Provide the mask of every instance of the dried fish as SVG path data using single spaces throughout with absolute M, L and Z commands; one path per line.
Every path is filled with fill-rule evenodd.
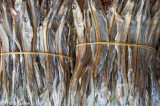
M 157 81 L 156 76 L 155 52 L 151 51 L 146 48 L 132 47 L 128 47 L 117 45 L 94 44 L 90 45 L 85 45 L 77 46 L 77 53 L 76 60 L 75 69 L 71 78 L 71 82 L 74 81 L 70 88 L 71 99 L 70 97 L 71 105 L 92 105 L 90 104 L 99 105 L 158 105 L 159 97 L 159 89 Z M 157 0 L 154 2 L 147 0 L 135 1 L 137 0 L 117 0 L 111 1 L 107 10 L 103 10 L 101 7 L 101 2 L 97 0 L 89 1 L 83 6 L 84 8 L 79 9 L 81 4 L 75 1 L 73 3 L 73 12 L 75 27 L 77 31 L 77 44 L 84 43 L 97 42 L 113 42 L 126 43 L 147 45 L 156 48 L 158 44 L 159 34 L 159 11 L 156 5 L 160 2 Z M 89 46 L 91 46 L 91 51 L 92 58 L 90 62 L 83 67 L 82 62 L 80 55 L 85 55 L 89 61 L 90 58 L 87 53 L 90 49 L 84 50 Z M 85 75 L 91 76 L 89 82 L 86 80 L 87 76 Z M 77 28 L 77 22 L 81 23 Z M 78 16 L 80 21 L 75 20 Z M 84 14 L 82 17 L 82 11 L 79 10 L 83 10 Z M 81 90 L 86 87 L 88 90 Z M 104 5 L 105 1 L 102 1 L 102 5 Z M 81 66 L 81 70 L 77 68 Z M 104 15 L 106 11 L 107 15 Z M 79 50 L 81 47 L 81 53 Z M 92 78 L 93 82 L 90 82 Z M 81 95 L 83 91 L 83 97 Z M 80 19 L 83 21 L 81 22 Z
M 160 79 L 159 70 L 160 58 L 159 54 L 160 48 L 160 0 L 0 0 L 0 74 L 0 105 L 43 105 L 66 106 L 91 106 L 96 105 L 100 106 L 111 105 L 153 105 L 158 106 L 160 103 Z M 138 44 L 135 46 L 121 45 L 115 44 L 112 45 L 113 42 L 127 44 Z M 144 45 L 157 49 L 155 51 L 146 47 L 143 48 L 137 45 Z M 71 59 L 62 57 L 63 56 L 73 57 L 75 61 Z M 59 54 L 59 56 L 55 56 L 55 54 Z
M 43 0 L 43 2 L 36 0 L 37 1 L 29 0 L 16 0 L 11 2 L 12 5 L 8 4 L 9 2 L 2 1 L 4 2 L 0 3 L 1 8 L 0 9 L 0 27 L 1 53 L 14 52 L 44 52 L 48 53 L 59 54 L 71 57 L 74 51 L 70 49 L 74 43 L 72 40 L 72 34 L 68 32 L 70 30 L 70 26 L 67 22 L 67 18 L 70 13 L 70 8 L 67 0 L 62 1 L 58 0 L 52 1 L 47 1 Z M 0 58 L 1 67 L 0 76 L 1 96 L 0 103 L 6 105 L 4 104 L 19 105 L 42 105 L 40 104 L 49 105 L 53 104 L 56 105 L 66 105 L 68 98 L 68 94 L 70 81 L 71 67 L 73 71 L 74 64 L 72 60 L 66 58 L 47 55 L 41 55 L 37 54 L 33 55 L 29 54 L 13 54 L 7 55 L 1 55 Z M 56 27 L 54 24 L 59 18 L 57 17 L 62 17 Z M 58 28 L 56 30 L 52 29 L 53 26 Z M 40 18 L 43 17 L 43 20 Z

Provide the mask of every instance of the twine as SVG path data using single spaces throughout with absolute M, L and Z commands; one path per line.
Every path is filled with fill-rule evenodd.
M 132 47 L 130 46 L 134 47 L 145 48 L 145 49 L 154 50 L 152 51 L 156 52 L 156 49 L 152 47 L 146 45 L 134 44 L 121 43 L 113 42 L 96 42 L 92 43 L 87 43 L 77 44 L 76 47 L 87 45 L 98 44 L 103 44 L 114 45 L 125 46 L 129 46 Z
M 76 60 L 74 58 L 67 56 L 66 56 L 59 54 L 47 53 L 37 52 L 10 52 L 6 53 L 1 53 L 0 55 L 5 55 L 18 54 L 33 54 L 46 55 L 50 55 L 54 56 L 67 58 L 72 60 Z
M 144 45 L 136 44 L 130 44 L 124 43 L 110 42 L 95 42 L 93 43 L 87 43 L 77 44 L 76 47 L 77 47 L 88 45 L 97 44 L 101 44 L 116 45 L 123 46 L 138 47 L 148 49 L 153 51 L 156 52 L 156 49 L 152 47 Z M 19 54 L 33 54 L 46 55 L 50 55 L 54 56 L 67 58 L 75 61 L 75 59 L 71 57 L 59 54 L 48 53 L 36 52 L 10 52 L 6 53 L 0 53 L 0 55 L 4 55 Z

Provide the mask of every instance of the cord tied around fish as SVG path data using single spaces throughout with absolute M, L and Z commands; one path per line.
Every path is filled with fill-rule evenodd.
M 93 45 L 91 44 L 101 45 L 105 44 L 112 45 L 127 46 L 132 47 L 144 48 L 149 50 L 153 50 L 152 51 L 156 52 L 156 49 L 150 46 L 137 44 L 131 44 L 125 43 L 111 42 L 95 42 L 91 43 L 87 43 L 77 44 L 76 47 L 78 47 L 86 45 Z
M 59 54 L 48 53 L 38 52 L 8 52 L 6 53 L 0 53 L 0 55 L 9 55 L 16 54 L 14 55 L 23 54 L 27 54 L 28 56 L 28 54 L 32 55 L 30 54 L 35 55 L 35 54 L 42 55 L 49 55 L 54 56 L 67 58 L 71 60 L 75 61 L 75 59 L 71 57 Z

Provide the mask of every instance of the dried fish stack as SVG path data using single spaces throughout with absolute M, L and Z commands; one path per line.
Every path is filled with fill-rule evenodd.
M 66 105 L 68 97 L 68 92 L 70 80 L 70 74 L 73 69 L 73 60 L 69 58 L 65 58 L 61 56 L 55 56 L 51 54 L 56 54 L 65 56 L 72 57 L 74 53 L 74 39 L 73 34 L 71 31 L 72 26 L 68 20 L 70 17 L 70 7 L 67 1 L 56 0 L 52 1 L 44 0 L 41 2 L 38 0 L 0 0 L 0 48 L 1 52 L 0 61 L 0 105 L 8 104 L 9 105 L 52 105 L 58 106 L 62 105 Z M 42 54 L 43 53 L 51 53 L 49 54 Z M 40 52 L 41 54 L 36 54 Z
M 70 81 L 69 98 L 69 105 L 86 105 L 90 106 L 97 105 L 95 106 L 118 105 L 153 105 L 157 106 L 159 103 L 159 89 L 156 76 L 157 71 L 156 64 L 156 53 L 154 50 L 146 48 L 131 46 L 105 44 L 102 42 L 114 42 L 132 44 L 144 45 L 149 46 L 155 48 L 159 45 L 160 29 L 159 25 L 160 15 L 159 0 L 114 0 L 109 2 L 109 0 L 103 0 L 102 2 L 99 0 L 84 0 L 84 5 L 80 4 L 78 0 L 73 0 L 72 9 L 74 19 L 74 23 L 77 33 L 76 63 L 73 74 Z M 104 5 L 104 1 L 106 1 L 106 5 Z M 85 43 L 91 43 L 89 44 L 83 44 Z
M 159 52 L 156 51 L 160 44 L 160 1 L 158 0 L 0 0 L 0 74 L 0 105 L 8 104 L 9 105 L 34 105 L 75 106 L 80 106 L 131 105 L 156 105 L 160 104 L 159 99 L 160 99 L 159 74 L 157 70 L 159 69 Z M 137 44 L 133 46 L 127 44 Z M 145 45 L 143 48 L 139 45 Z

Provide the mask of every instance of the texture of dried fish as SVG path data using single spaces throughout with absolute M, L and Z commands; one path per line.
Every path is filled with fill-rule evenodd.
M 137 47 L 130 47 L 105 45 L 95 44 L 97 45 L 93 45 L 77 46 L 77 55 L 75 69 L 71 78 L 71 82 L 76 82 L 70 85 L 70 100 L 69 105 L 133 105 L 159 105 L 159 89 L 157 80 L 156 76 L 157 70 L 155 57 L 156 55 L 154 51 Z M 96 42 L 113 42 L 126 43 L 147 45 L 156 48 L 159 44 L 159 36 L 160 38 L 159 29 L 159 23 L 160 11 L 157 6 L 160 1 L 156 0 L 152 2 L 149 0 L 142 0 L 138 1 L 134 0 L 114 0 L 107 9 L 107 12 L 101 8 L 101 5 L 98 0 L 90 1 L 91 0 L 86 0 L 84 4 L 83 12 L 84 16 L 81 16 L 82 12 L 79 6 L 77 5 L 76 0 L 74 0 L 72 6 L 73 16 L 79 16 L 74 18 L 74 23 L 77 30 L 77 34 L 78 40 L 77 44 L 83 43 Z M 90 62 L 84 66 L 83 63 L 84 63 L 82 59 L 88 60 Z M 80 21 L 85 21 L 77 27 L 77 22 L 82 22 Z M 86 47 L 91 47 L 91 53 L 89 48 L 85 50 Z M 92 57 L 87 56 L 89 51 Z M 78 51 L 80 48 L 82 52 Z M 79 70 L 78 67 L 82 67 Z M 105 11 L 107 14 L 106 16 Z
M 160 25 L 160 0 L 0 0 L 0 49 L 1 53 L 16 52 L 31 52 L 50 53 L 64 55 L 70 57 L 75 58 L 75 62 L 71 59 L 43 54 L 10 54 L 0 55 L 0 105 L 32 105 L 77 106 L 82 106 L 131 105 L 153 105 L 158 106 L 160 103 L 160 77 Z M 86 43 L 93 43 L 95 42 L 113 42 L 146 45 L 157 49 L 157 53 L 151 50 L 146 48 L 135 47 L 105 44 L 94 44 L 77 46 L 75 45 Z
M 0 15 L 0 20 L 5 20 L 0 23 L 0 29 L 1 49 L 1 53 L 14 52 L 45 52 L 64 55 L 67 56 L 72 57 L 73 52 L 72 45 L 74 43 L 71 39 L 73 35 L 67 30 L 70 30 L 69 26 L 67 23 L 67 18 L 70 13 L 70 8 L 71 6 L 67 4 L 67 0 L 63 1 L 59 0 L 52 0 L 51 2 L 44 0 L 40 3 L 37 2 L 40 0 L 16 0 L 9 6 L 8 2 L 2 1 L 2 4 L 0 3 L 1 10 Z M 0 55 L 1 60 L 0 83 L 1 88 L 0 92 L 0 105 L 6 104 L 11 105 L 53 105 L 58 106 L 63 105 L 67 105 L 68 97 L 68 92 L 70 81 L 71 68 L 73 70 L 74 65 L 72 60 L 66 58 L 47 55 L 43 55 L 19 54 L 13 54 L 9 55 Z M 55 26 L 54 22 L 58 22 L 59 23 Z M 57 26 L 57 29 L 52 29 Z

